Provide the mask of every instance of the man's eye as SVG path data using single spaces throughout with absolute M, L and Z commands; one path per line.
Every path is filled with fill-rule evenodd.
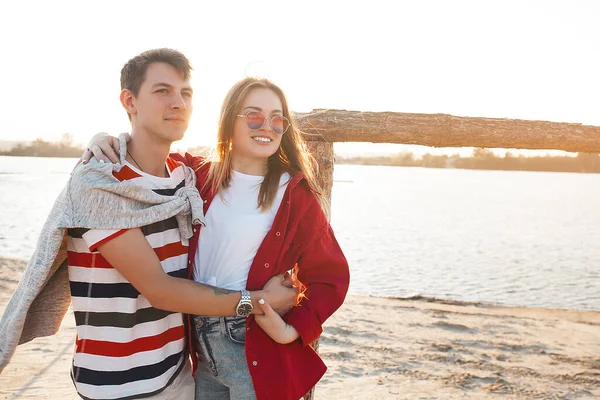
M 167 89 L 160 89 L 156 91 L 154 92 L 156 93 L 166 93 L 168 92 Z
M 188 92 L 184 92 L 182 95 L 186 97 L 190 98 L 192 97 L 192 93 Z

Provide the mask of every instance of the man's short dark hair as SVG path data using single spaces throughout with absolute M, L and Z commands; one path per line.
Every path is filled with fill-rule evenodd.
M 176 50 L 168 48 L 160 48 L 146 51 L 129 60 L 123 67 L 121 71 L 121 90 L 128 89 L 136 97 L 146 77 L 146 72 L 149 65 L 153 63 L 160 62 L 166 63 L 172 66 L 181 73 L 183 79 L 188 81 L 192 68 L 190 62 L 182 53 Z

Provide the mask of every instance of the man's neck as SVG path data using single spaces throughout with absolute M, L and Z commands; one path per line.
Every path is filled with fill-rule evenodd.
M 132 130 L 130 143 L 129 141 L 127 145 L 127 160 L 145 173 L 159 177 L 167 177 L 169 176 L 165 166 L 165 163 L 169 153 L 171 143 L 162 141 L 158 141 L 148 135 L 142 133 L 136 132 Z

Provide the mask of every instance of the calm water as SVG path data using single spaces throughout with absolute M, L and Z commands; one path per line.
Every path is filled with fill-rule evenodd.
M 481 301 L 513 305 L 600 310 L 600 175 L 582 174 L 423 169 L 416 168 L 337 165 L 332 202 L 332 225 L 350 263 L 352 275 L 351 292 L 384 296 L 403 296 L 413 294 L 469 301 Z M 38 233 L 55 198 L 67 180 L 75 159 L 58 159 L 0 157 L 0 256 L 28 258 L 32 253 Z

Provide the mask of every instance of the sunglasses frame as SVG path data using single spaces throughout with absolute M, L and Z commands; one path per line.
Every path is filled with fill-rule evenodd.
M 269 118 L 265 114 L 260 111 L 249 111 L 244 114 L 237 114 L 236 117 L 244 117 L 246 120 L 246 124 L 249 129 L 253 131 L 257 131 L 261 129 L 265 126 L 266 121 L 268 120 L 271 130 L 277 134 L 282 135 L 289 130 L 290 122 L 287 118 L 282 115 L 275 115 Z M 263 122 L 261 126 L 253 130 L 248 124 L 248 115 L 252 113 L 257 113 L 263 115 Z M 285 125 L 284 129 L 282 133 L 278 133 L 273 127 L 272 120 L 275 118 L 279 118 L 283 119 Z

